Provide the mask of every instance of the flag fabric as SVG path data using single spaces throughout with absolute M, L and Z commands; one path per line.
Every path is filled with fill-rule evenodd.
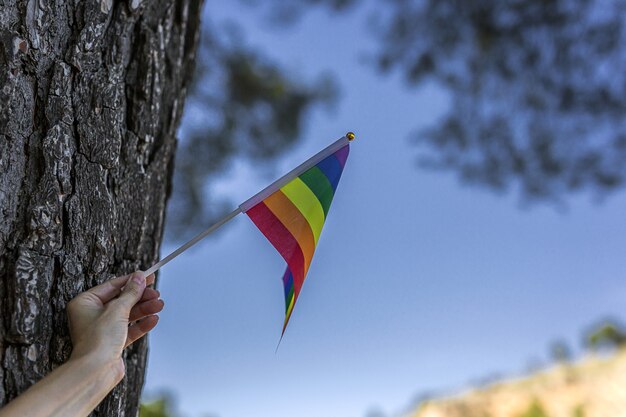
M 349 142 L 352 138 L 344 137 L 316 155 L 284 177 L 241 205 L 240 207 L 249 217 L 285 260 L 287 264 L 283 279 L 286 312 L 282 332 L 284 333 L 303 285 L 334 195 L 349 153 Z

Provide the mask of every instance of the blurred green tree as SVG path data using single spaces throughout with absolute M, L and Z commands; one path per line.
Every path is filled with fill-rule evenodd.
M 572 413 L 572 417 L 585 417 L 586 413 L 585 412 L 585 408 L 583 404 L 579 404 L 573 409 Z
M 526 411 L 519 415 L 518 417 L 548 417 L 548 416 L 542 405 L 538 400 L 534 400 Z
M 552 360 L 558 363 L 566 363 L 570 362 L 572 358 L 572 354 L 571 350 L 567 344 L 564 340 L 555 340 L 550 346 L 550 356 Z
M 339 11 L 370 9 L 371 17 L 367 26 L 376 34 L 378 45 L 372 61 L 383 74 L 398 70 L 412 87 L 432 80 L 448 92 L 450 105 L 447 115 L 427 129 L 417 132 L 414 137 L 421 151 L 419 159 L 422 166 L 456 171 L 465 180 L 501 191 L 516 185 L 522 196 L 529 199 L 559 201 L 567 194 L 584 188 L 602 196 L 623 186 L 626 174 L 626 52 L 622 46 L 625 40 L 626 3 L 619 0 L 405 0 L 366 2 L 362 0 L 306 0 L 272 3 L 249 0 L 282 22 L 292 22 L 312 6 L 324 6 Z
M 150 401 L 140 403 L 139 417 L 175 417 L 175 416 L 169 396 L 164 395 Z
M 209 21 L 205 21 L 197 55 L 196 71 L 193 84 L 187 97 L 185 116 L 181 125 L 181 138 L 176 155 L 174 182 L 169 208 L 177 214 L 168 218 L 168 228 L 174 238 L 183 238 L 202 229 L 202 223 L 208 225 L 224 212 L 233 208 L 225 202 L 217 202 L 209 190 L 215 176 L 227 168 L 236 157 L 257 161 L 270 160 L 295 143 L 299 136 L 303 120 L 310 109 L 317 104 L 331 103 L 335 96 L 335 87 L 330 77 L 320 76 L 317 81 L 309 83 L 290 77 L 281 67 L 258 51 L 248 48 L 232 31 L 221 29 Z
M 362 0 L 312 0 L 261 2 L 257 0 L 241 0 L 242 4 L 256 6 L 260 18 L 289 25 L 313 7 L 326 7 L 338 12 L 369 9 L 368 29 L 375 34 L 370 63 L 382 74 L 401 72 L 411 88 L 433 81 L 449 94 L 449 110 L 445 117 L 413 135 L 418 151 L 418 160 L 422 167 L 454 171 L 463 179 L 501 192 L 514 187 L 526 200 L 562 202 L 567 195 L 583 189 L 601 197 L 624 186 L 626 174 L 626 50 L 620 46 L 626 41 L 626 3 L 620 0 L 404 0 L 366 2 Z M 196 232 L 199 220 L 208 224 L 230 207 L 211 198 L 211 180 L 239 156 L 255 161 L 272 159 L 296 141 L 307 112 L 315 105 L 333 100 L 335 87 L 328 76 L 310 84 L 289 76 L 282 67 L 240 41 L 245 29 L 235 23 L 226 30 L 207 19 L 204 23 L 195 82 L 188 99 L 177 158 L 171 207 L 177 214 L 168 218 L 168 228 L 180 237 L 193 221 Z
M 584 343 L 587 348 L 594 351 L 607 349 L 610 350 L 626 347 L 626 328 L 615 320 L 613 319 L 606 319 L 590 327 L 590 329 L 584 334 Z

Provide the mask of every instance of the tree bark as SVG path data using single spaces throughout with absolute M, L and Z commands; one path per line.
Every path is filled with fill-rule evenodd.
M 0 404 L 5 404 L 66 360 L 71 352 L 65 308 L 67 302 L 78 293 L 113 276 L 147 268 L 157 260 L 162 237 L 165 209 L 171 183 L 176 131 L 193 68 L 202 0 L 0 0 Z M 145 338 L 125 351 L 127 377 L 95 411 L 94 416 L 136 416 L 146 363 L 147 345 Z

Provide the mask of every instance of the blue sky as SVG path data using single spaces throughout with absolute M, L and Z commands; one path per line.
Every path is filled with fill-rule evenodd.
M 284 173 L 351 129 L 357 134 L 311 268 L 280 350 L 274 354 L 285 313 L 281 280 L 285 262 L 243 214 L 164 268 L 159 285 L 166 305 L 158 327 L 152 332 L 146 394 L 167 390 L 176 394 L 178 410 L 185 416 L 364 417 L 369 410 L 378 409 L 391 416 L 402 412 L 418 393 L 436 391 L 451 392 L 494 372 L 519 375 L 532 360 L 545 360 L 548 345 L 557 338 L 579 347 L 581 330 L 606 314 L 624 318 L 626 224 L 623 220 L 626 192 L 617 193 L 598 206 L 589 195 L 573 196 L 565 213 L 544 205 L 524 207 L 515 194 L 499 195 L 460 183 L 453 174 L 419 170 L 416 166 L 417 151 L 407 138 L 413 130 L 436 121 L 447 107 L 446 95 L 434 86 L 409 90 L 395 77 L 381 78 L 359 58 L 372 47 L 372 38 L 359 16 L 337 17 L 316 10 L 290 31 L 274 30 L 237 2 L 209 2 L 206 12 L 215 23 L 233 18 L 247 26 L 246 40 L 286 65 L 294 76 L 311 79 L 322 71 L 333 72 L 341 87 L 341 97 L 334 111 L 317 110 L 307 122 L 302 141 L 268 169 L 238 161 L 221 178 L 216 190 L 238 204 L 274 179 Z M 175 248 L 165 244 L 163 256 Z

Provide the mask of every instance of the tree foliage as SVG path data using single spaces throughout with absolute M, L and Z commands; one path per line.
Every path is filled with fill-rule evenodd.
M 563 340 L 557 340 L 552 342 L 549 348 L 550 357 L 554 361 L 558 363 L 569 363 L 572 359 L 572 352 L 570 348 L 567 343 Z
M 432 80 L 449 93 L 449 112 L 429 128 L 415 134 L 423 166 L 453 170 L 466 180 L 500 190 L 516 185 L 523 196 L 535 199 L 557 200 L 569 193 L 587 188 L 601 194 L 623 186 L 626 173 L 626 94 L 624 35 L 626 3 L 618 0 L 406 0 L 366 2 L 362 0 L 302 0 L 298 2 L 276 2 L 277 14 L 289 22 L 315 4 L 342 11 L 366 7 L 372 8 L 372 18 L 367 27 L 377 27 L 376 67 L 383 73 L 401 72 L 410 86 L 416 86 Z
M 383 71 L 398 67 L 414 84 L 432 77 L 449 91 L 452 99 L 450 112 L 439 124 L 419 135 L 419 141 L 434 151 L 424 161 L 429 164 L 457 170 L 464 178 L 502 189 L 517 179 L 523 193 L 530 197 L 557 198 L 566 192 L 588 186 L 604 192 L 624 183 L 626 155 L 626 126 L 624 122 L 626 106 L 624 69 L 626 56 L 621 47 L 623 42 L 624 2 L 613 1 L 573 0 L 528 1 L 524 0 L 485 0 L 468 2 L 460 0 L 433 0 L 404 6 L 401 13 L 396 13 L 389 24 L 379 62 Z
M 226 169 L 235 157 L 242 157 L 255 162 L 268 160 L 280 154 L 298 139 L 305 116 L 314 105 L 331 102 L 334 97 L 334 86 L 330 78 L 320 77 L 317 82 L 309 83 L 295 79 L 277 64 L 259 52 L 248 47 L 240 40 L 208 22 L 204 26 L 198 54 L 195 80 L 187 99 L 186 115 L 181 128 L 181 141 L 177 156 L 171 207 L 177 214 L 169 220 L 170 230 L 178 237 L 197 230 L 200 223 L 209 224 L 227 209 L 227 204 L 216 202 L 210 191 L 211 183 L 215 175 Z
M 374 29 L 373 66 L 383 74 L 400 72 L 412 88 L 433 81 L 448 93 L 450 106 L 444 117 L 414 134 L 421 166 L 454 171 L 465 180 L 500 191 L 514 187 L 527 199 L 557 201 L 578 190 L 588 190 L 598 197 L 620 188 L 626 180 L 626 49 L 621 47 L 625 42 L 626 3 L 620 0 L 403 0 L 366 2 L 362 0 L 302 0 L 289 2 L 248 0 L 241 3 L 256 6 L 260 19 L 268 18 L 285 23 L 295 23 L 298 17 L 314 7 L 326 7 L 341 13 L 368 8 L 372 14 L 367 26 Z M 272 158 L 297 140 L 304 118 L 311 107 L 332 97 L 333 86 L 327 79 L 311 85 L 295 79 L 277 64 L 229 36 L 209 20 L 204 25 L 195 85 L 191 92 L 177 160 L 173 204 L 178 214 L 170 219 L 171 230 L 185 232 L 189 219 L 210 221 L 224 209 L 214 201 L 206 205 L 211 176 L 224 170 L 237 155 L 255 161 Z
M 626 328 L 615 320 L 608 319 L 594 325 L 586 333 L 584 337 L 584 342 L 587 348 L 592 350 L 615 349 L 626 347 Z
M 167 397 L 163 396 L 147 402 L 143 402 L 140 406 L 139 417 L 174 417 L 175 415 L 172 409 L 171 402 Z

